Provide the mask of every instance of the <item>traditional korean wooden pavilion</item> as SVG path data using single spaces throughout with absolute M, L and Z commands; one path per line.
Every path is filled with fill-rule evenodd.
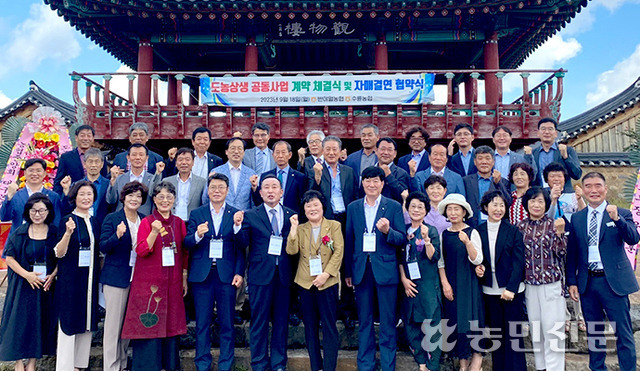
M 268 122 L 273 128 L 272 138 L 303 138 L 309 130 L 316 129 L 345 138 L 357 138 L 359 125 L 371 122 L 378 124 L 384 136 L 401 137 L 408 126 L 422 125 L 436 138 L 449 138 L 456 123 L 465 122 L 473 125 L 481 137 L 488 137 L 496 125 L 508 125 L 517 139 L 535 138 L 537 120 L 545 115 L 559 119 L 564 71 L 517 71 L 526 57 L 574 17 L 587 4 L 587 0 L 513 0 L 351 1 L 155 0 L 44 0 L 66 21 L 137 73 L 129 75 L 129 94 L 121 97 L 112 93 L 108 84 L 116 73 L 72 73 L 72 78 L 78 121 L 95 125 L 98 139 L 123 139 L 133 121 L 143 121 L 153 125 L 155 138 L 186 139 L 197 126 L 208 126 L 217 138 L 226 138 L 238 129 L 248 135 L 248 128 L 257 121 Z M 447 99 L 440 103 L 380 105 L 355 104 L 335 105 L 302 105 L 298 107 L 228 107 L 204 104 L 199 99 L 200 77 L 233 76 L 366 75 L 377 74 L 415 73 L 433 73 Z M 502 79 L 514 73 L 522 83 L 522 97 L 511 102 L 502 102 Z M 167 104 L 159 104 L 158 81 L 168 81 Z M 546 78 L 539 86 L 529 87 L 528 78 L 533 73 L 544 73 Z M 180 99 L 184 84 L 188 85 L 191 93 L 187 102 Z M 479 97 L 478 80 L 484 80 L 484 97 Z

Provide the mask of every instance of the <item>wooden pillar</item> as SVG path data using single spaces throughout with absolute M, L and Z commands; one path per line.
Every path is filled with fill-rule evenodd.
M 453 86 L 452 99 L 452 103 L 455 104 L 460 104 L 460 88 L 459 84 L 454 84 Z
M 177 82 L 175 78 L 175 75 L 168 75 L 167 80 L 168 85 L 167 86 L 167 105 L 176 105 L 177 103 L 177 98 L 178 94 L 177 89 Z
M 138 72 L 148 72 L 153 71 L 153 49 L 149 40 L 145 39 L 141 39 L 139 43 L 138 60 Z M 139 75 L 138 78 L 137 105 L 150 105 L 151 97 L 151 78 L 149 74 Z
M 499 69 L 499 60 L 498 39 L 497 32 L 495 32 L 485 41 L 484 48 L 484 69 Z M 485 96 L 487 104 L 498 104 L 498 80 L 495 73 L 485 73 L 484 77 L 485 81 Z
M 375 70 L 388 70 L 388 51 L 385 36 L 383 35 L 378 38 L 378 40 L 375 45 Z
M 258 71 L 258 50 L 257 45 L 255 41 L 255 37 L 249 37 L 245 49 L 245 71 Z
M 465 104 L 470 104 L 472 103 L 473 91 L 473 80 L 470 75 L 471 74 L 466 74 L 464 78 Z
M 188 83 L 189 89 L 189 100 L 188 105 L 198 105 L 199 101 L 199 84 L 200 80 L 198 79 L 196 80 L 190 79 Z

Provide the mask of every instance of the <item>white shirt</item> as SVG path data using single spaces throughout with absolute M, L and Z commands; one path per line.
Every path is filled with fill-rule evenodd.
M 136 220 L 135 222 L 131 222 L 128 218 L 125 217 L 126 220 L 128 225 L 131 236 L 132 244 L 132 250 L 135 250 L 137 243 L 137 237 L 139 226 L 141 222 L 139 216 L 136 216 Z
M 188 208 L 190 188 L 193 173 L 191 173 L 186 181 L 182 181 L 179 174 L 177 176 L 177 194 L 175 206 L 175 215 L 186 221 L 188 220 Z
M 484 294 L 491 295 L 501 295 L 505 289 L 505 287 L 499 287 L 498 285 L 497 278 L 495 273 L 496 269 L 496 243 L 499 229 L 502 222 L 493 222 L 487 221 L 487 225 L 489 245 L 490 256 L 491 262 L 491 272 L 485 272 L 485 274 L 492 274 L 492 287 L 482 286 Z M 521 282 L 518 289 L 518 293 L 524 292 L 525 287 L 523 282 Z
M 129 172 L 130 176 L 130 182 L 137 181 L 141 183 L 143 183 L 144 175 L 145 175 L 145 171 L 143 170 L 139 176 L 135 176 L 132 171 Z
M 590 243 L 589 232 L 590 224 L 594 209 L 597 212 L 596 221 L 596 244 L 588 247 L 588 263 L 597 262 L 598 264 L 598 269 L 604 269 L 601 259 L 599 251 L 599 240 L 600 232 L 603 216 L 606 211 L 607 202 L 603 201 L 597 208 L 593 209 L 590 205 L 588 206 L 587 219 L 587 243 Z
M 38 190 L 34 191 L 30 191 L 32 190 L 28 187 L 30 186 L 25 185 L 25 187 L 27 191 L 29 197 L 35 193 L 39 193 L 38 192 L 42 193 L 43 191 L 43 187 L 41 186 Z
M 208 155 L 206 152 L 203 157 L 199 157 L 197 153 L 194 153 L 194 164 L 192 169 L 192 173 L 205 179 L 209 178 L 208 177 Z
M 231 180 L 231 184 L 235 193 L 237 190 L 238 185 L 241 173 L 242 164 L 240 164 L 236 169 L 230 162 L 228 163 Z
M 364 205 L 364 209 L 367 232 L 372 233 L 374 229 L 375 219 L 379 206 L 381 198 L 380 194 L 375 201 L 373 207 L 367 203 L 366 196 L 363 200 Z
M 281 235 L 281 233 L 283 226 L 284 215 L 283 214 L 283 210 L 280 204 L 279 203 L 273 208 L 269 207 L 265 202 L 264 206 L 270 221 L 271 224 L 272 222 L 272 215 L 271 210 L 275 209 L 277 211 L 276 212 L 275 216 L 278 222 L 278 229 L 279 227 L 278 235 Z
M 432 166 L 431 171 L 431 175 L 436 175 L 444 178 L 444 171 L 446 168 L 447 167 L 443 167 L 441 171 L 435 171 L 435 170 Z
M 218 213 L 216 213 L 212 203 L 209 203 L 210 208 L 210 212 L 213 223 L 212 229 L 211 231 L 212 235 L 212 239 L 216 238 L 215 236 L 221 233 L 220 229 L 226 205 L 226 203 L 223 204 Z M 205 237 L 199 237 L 197 231 L 194 234 L 196 243 L 199 243 Z M 241 227 L 234 224 L 233 228 L 234 230 L 234 234 L 236 234 L 240 231 Z

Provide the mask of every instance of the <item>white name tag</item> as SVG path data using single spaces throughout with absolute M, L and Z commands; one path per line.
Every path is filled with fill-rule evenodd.
M 369 252 L 373 253 L 376 252 L 376 234 L 374 233 L 364 233 L 363 236 L 363 252 Z
M 418 264 L 417 262 L 412 262 L 407 264 L 409 272 L 410 279 L 412 280 L 421 279 L 421 276 Z
M 40 280 L 44 281 L 47 272 L 46 265 L 41 264 L 37 264 L 33 266 L 33 272 L 38 273 L 40 273 L 40 275 L 38 276 Z
M 270 239 L 269 245 L 268 252 L 269 255 L 280 256 L 281 254 L 282 249 L 283 239 L 282 237 L 272 235 Z
M 322 270 L 322 265 L 321 256 L 316 256 L 318 257 L 314 257 L 310 258 L 309 262 L 310 268 L 310 275 L 313 276 L 317 276 L 323 273 Z
M 130 253 L 129 265 L 130 267 L 134 267 L 136 262 L 137 256 L 137 255 L 136 251 L 132 250 Z
M 217 259 L 221 259 L 223 256 L 223 240 L 219 239 L 213 239 L 210 241 L 209 252 L 209 258 Z
M 162 251 L 162 266 L 165 267 L 170 267 L 175 265 L 175 254 L 173 249 L 171 248 L 163 248 Z
M 611 221 L 609 222 L 608 222 L 605 224 L 609 227 L 615 227 L 615 222 Z
M 79 254 L 78 267 L 89 267 L 91 262 L 91 250 L 79 250 Z

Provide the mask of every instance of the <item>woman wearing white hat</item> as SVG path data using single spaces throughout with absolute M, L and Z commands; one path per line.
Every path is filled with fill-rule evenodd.
M 452 339 L 456 342 L 450 355 L 460 360 L 460 370 L 479 371 L 482 366 L 482 355 L 478 349 L 472 349 L 471 344 L 471 321 L 477 321 L 477 326 L 484 327 L 484 316 L 481 287 L 475 272 L 475 266 L 480 265 L 483 259 L 480 236 L 477 231 L 467 225 L 465 221 L 473 216 L 473 212 L 469 204 L 461 194 L 449 194 L 438 206 L 439 212 L 449 220 L 452 226 L 442 232 L 441 242 L 442 252 L 438 266 L 445 299 L 443 303 L 443 319 L 448 319 L 447 327 L 455 326 Z

